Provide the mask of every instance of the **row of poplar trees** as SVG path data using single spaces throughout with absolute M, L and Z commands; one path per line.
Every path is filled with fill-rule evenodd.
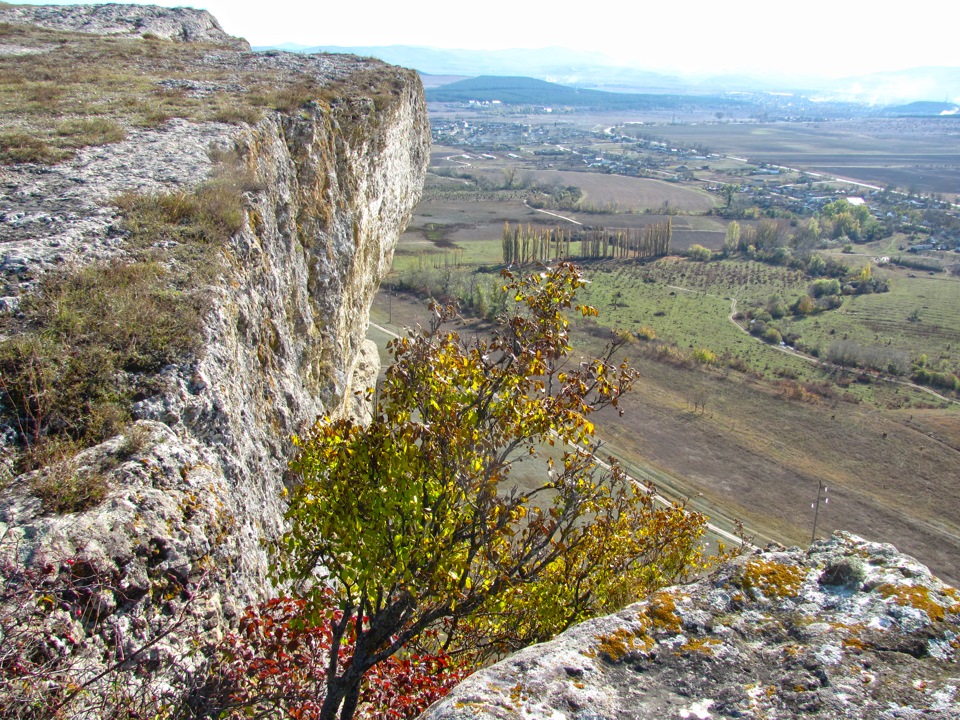
M 504 264 L 522 266 L 530 264 L 554 262 L 561 259 L 644 258 L 669 255 L 672 236 L 672 221 L 668 219 L 641 228 L 609 229 L 600 227 L 587 230 L 570 231 L 562 227 L 551 228 L 504 224 L 502 240 L 502 255 Z

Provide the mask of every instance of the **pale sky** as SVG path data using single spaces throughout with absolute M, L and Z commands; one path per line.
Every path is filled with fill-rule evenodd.
M 837 77 L 922 66 L 960 66 L 960 44 L 957 40 L 960 9 L 954 2 L 919 0 L 908 3 L 882 3 L 877 0 L 645 0 L 605 0 L 564 4 L 515 0 L 478 0 L 474 2 L 428 0 L 157 0 L 156 5 L 198 7 L 211 11 L 228 33 L 246 38 L 252 45 L 290 43 L 353 46 L 404 45 L 472 49 L 567 47 L 601 52 L 620 62 L 642 69 L 705 73 L 744 72 L 790 76 L 819 75 Z M 34 0 L 18 0 L 32 4 L 48 4 Z

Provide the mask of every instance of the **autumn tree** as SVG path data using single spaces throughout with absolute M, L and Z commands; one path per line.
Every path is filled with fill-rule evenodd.
M 575 305 L 575 293 L 586 282 L 574 264 L 562 263 L 520 279 L 506 272 L 503 289 L 515 303 L 489 339 L 466 341 L 447 326 L 454 316 L 450 308 L 434 307 L 434 322 L 392 343 L 393 362 L 375 399 L 374 417 L 366 426 L 350 419 L 323 419 L 296 442 L 300 450 L 291 466 L 299 481 L 290 496 L 289 529 L 275 548 L 277 575 L 303 598 L 307 615 L 327 618 L 330 651 L 324 674 L 325 693 L 316 718 L 349 720 L 355 714 L 366 674 L 411 644 L 422 647 L 426 633 L 441 631 L 443 650 L 454 654 L 483 646 L 497 652 L 549 636 L 592 612 L 609 609 L 687 573 L 702 560 L 699 539 L 706 519 L 679 506 L 655 508 L 651 488 L 637 488 L 618 468 L 601 474 L 591 415 L 602 407 L 616 407 L 636 376 L 628 364 L 614 362 L 615 344 L 598 358 L 573 361 L 566 311 L 595 315 L 594 309 Z M 524 483 L 514 482 L 512 470 L 528 465 Z M 322 615 L 331 601 L 337 612 Z M 544 623 L 533 617 L 543 608 Z
M 734 254 L 739 251 L 741 232 L 741 227 L 738 222 L 732 221 L 727 225 L 724 246 L 724 252 L 727 256 Z

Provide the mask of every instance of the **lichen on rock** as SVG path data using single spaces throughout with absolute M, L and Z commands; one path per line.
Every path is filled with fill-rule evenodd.
M 938 580 L 921 564 L 886 544 L 870 542 L 844 532 L 804 550 L 775 547 L 736 559 L 694 585 L 665 590 L 618 613 L 578 625 L 549 642 L 522 651 L 472 676 L 422 716 L 427 720 L 542 717 L 575 720 L 651 720 L 663 718 L 853 718 L 884 719 L 917 717 L 943 719 L 960 717 L 960 608 L 957 591 Z

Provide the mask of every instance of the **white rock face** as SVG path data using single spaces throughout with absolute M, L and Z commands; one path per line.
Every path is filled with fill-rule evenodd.
M 174 120 L 157 129 L 130 129 L 124 142 L 81 150 L 73 161 L 54 166 L 21 165 L 0 168 L 0 309 L 10 312 L 45 272 L 125 256 L 124 237 L 110 199 L 120 192 L 189 190 L 211 173 L 210 149 L 233 151 L 258 189 L 245 193 L 246 223 L 225 249 L 227 270 L 209 290 L 213 306 L 205 321 L 204 351 L 191 361 L 166 367 L 156 380 L 157 393 L 135 404 L 136 437 L 117 437 L 83 452 L 67 467 L 54 466 L 38 472 L 100 474 L 110 488 L 105 502 L 87 511 L 59 516 L 44 513 L 30 489 L 38 473 L 13 478 L 0 493 L 0 555 L 31 567 L 54 566 L 67 575 L 82 567 L 84 576 L 110 579 L 95 592 L 98 622 L 81 627 L 70 617 L 59 631 L 83 639 L 70 650 L 94 673 L 121 647 L 128 653 L 167 627 L 171 618 L 186 617 L 184 625 L 150 650 L 157 668 L 177 666 L 175 678 L 190 670 L 187 652 L 195 632 L 214 640 L 245 605 L 271 594 L 265 543 L 283 527 L 283 490 L 292 437 L 323 415 L 361 411 L 355 397 L 375 380 L 379 362 L 365 339 L 370 304 L 392 260 L 393 249 L 419 199 L 429 155 L 429 129 L 421 83 L 414 72 L 346 56 L 251 55 L 219 47 L 215 62 L 264 69 L 278 67 L 312 74 L 321 87 L 337 81 L 335 95 L 287 114 L 272 112 L 253 127 Z M 0 23 L 33 11 L 39 22 L 93 32 L 120 32 L 132 22 L 139 33 L 163 34 L 154 21 L 171 19 L 165 9 L 113 5 L 102 8 L 3 8 Z M 215 37 L 216 23 L 208 14 L 180 10 L 171 34 L 188 40 Z
M 695 585 L 669 588 L 620 612 L 575 626 L 550 642 L 531 647 L 471 676 L 422 716 L 423 720 L 554 718 L 558 720 L 655 720 L 683 718 L 871 719 L 927 718 L 946 720 L 960 717 L 960 593 L 933 577 L 926 567 L 890 546 L 842 533 L 817 543 L 807 551 L 772 549 L 737 559 Z
M 186 42 L 208 42 L 221 44 L 230 43 L 241 49 L 250 49 L 246 41 L 231 37 L 224 32 L 216 19 L 207 11 L 188 8 L 167 8 L 152 6 L 117 4 L 106 5 L 34 6 L 29 5 L 0 7 L 0 22 L 27 23 L 58 30 L 65 30 L 105 35 L 140 37 L 149 34 L 162 39 Z
M 236 147 L 264 188 L 251 198 L 249 227 L 233 240 L 231 252 L 232 277 L 218 288 L 217 312 L 210 318 L 210 349 L 191 377 L 178 376 L 175 390 L 163 397 L 163 410 L 145 414 L 159 419 L 171 414 L 222 458 L 227 477 L 242 478 L 242 492 L 235 493 L 237 519 L 250 535 L 272 535 L 280 528 L 282 479 L 292 448 L 289 438 L 324 413 L 334 415 L 353 405 L 354 394 L 371 386 L 369 352 L 364 342 L 370 307 L 383 274 L 390 268 L 394 246 L 418 200 L 427 162 L 428 132 L 419 83 L 412 80 L 394 106 L 379 112 L 362 99 L 346 102 L 329 112 L 318 107 L 295 116 L 272 116 L 236 140 Z M 265 559 L 258 548 L 248 547 L 240 561 L 262 588 Z M 204 391 L 194 393 L 195 377 L 203 378 Z

